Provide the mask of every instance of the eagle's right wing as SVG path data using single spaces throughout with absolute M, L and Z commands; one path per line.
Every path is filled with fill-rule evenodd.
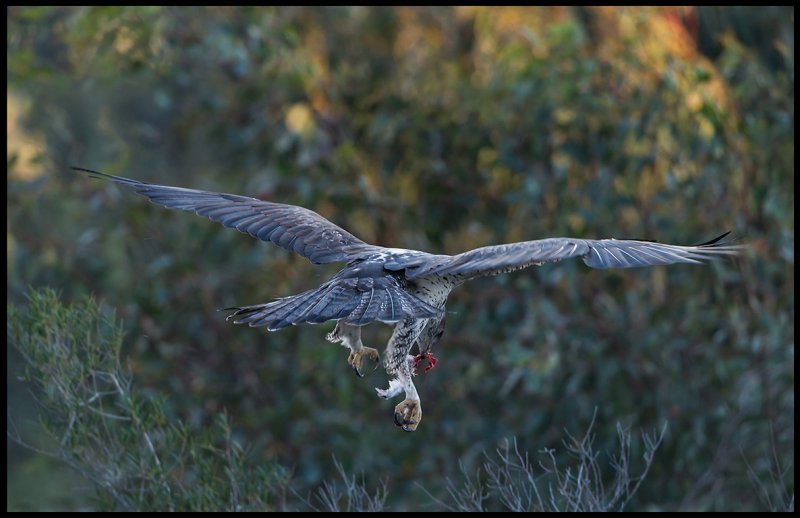
M 349 261 L 382 249 L 364 242 L 311 210 L 296 206 L 269 202 L 243 196 L 167 186 L 133 180 L 75 167 L 73 169 L 90 173 L 94 177 L 108 180 L 131 187 L 138 193 L 148 197 L 150 201 L 168 208 L 190 211 L 264 241 L 268 241 L 307 258 L 314 264 Z

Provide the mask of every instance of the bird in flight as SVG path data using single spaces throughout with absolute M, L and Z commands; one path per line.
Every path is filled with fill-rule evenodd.
M 271 331 L 304 323 L 315 324 L 335 319 L 336 327 L 325 339 L 349 348 L 348 363 L 360 377 L 364 355 L 379 364 L 380 358 L 376 349 L 362 345 L 361 327 L 377 320 L 395 326 L 385 352 L 385 368 L 391 379 L 387 389 L 375 389 L 384 400 L 404 393 L 405 399 L 395 407 L 394 422 L 404 431 L 414 431 L 422 418 L 420 399 L 412 378 L 422 358 L 428 360 L 427 371 L 437 362 L 429 351 L 444 333 L 446 298 L 456 286 L 478 277 L 505 273 L 551 261 L 580 257 L 589 267 L 601 269 L 639 267 L 680 263 L 696 263 L 738 253 L 742 246 L 721 244 L 727 233 L 700 245 L 682 246 L 639 240 L 551 238 L 483 247 L 455 255 L 438 255 L 415 250 L 382 247 L 368 244 L 309 209 L 236 195 L 153 184 L 75 167 L 91 176 L 128 186 L 154 203 L 168 208 L 190 211 L 254 237 L 294 252 L 316 264 L 345 262 L 345 267 L 325 283 L 306 292 L 262 304 L 230 308 L 228 320 L 253 327 L 264 326 Z M 416 357 L 410 354 L 415 344 L 418 350 Z

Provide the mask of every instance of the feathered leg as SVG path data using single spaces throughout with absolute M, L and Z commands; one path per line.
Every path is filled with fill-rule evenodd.
M 340 320 L 333 331 L 326 336 L 327 340 L 333 343 L 340 343 L 344 346 L 348 347 L 351 351 L 348 359 L 348 363 L 353 369 L 359 377 L 363 377 L 361 370 L 364 355 L 369 356 L 376 364 L 374 371 L 380 364 L 380 358 L 376 349 L 363 346 L 361 339 L 361 327 L 349 325 Z
M 395 423 L 405 431 L 415 431 L 422 417 L 420 399 L 412 380 L 413 373 L 411 365 L 413 358 L 408 354 L 427 321 L 413 318 L 406 318 L 396 326 L 387 346 L 386 359 L 386 368 L 388 373 L 397 376 L 390 381 L 389 386 L 386 390 L 376 389 L 379 396 L 386 399 L 397 395 L 401 391 L 405 391 L 405 400 L 396 406 L 394 415 Z

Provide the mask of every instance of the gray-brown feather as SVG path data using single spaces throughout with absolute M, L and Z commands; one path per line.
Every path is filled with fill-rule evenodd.
M 76 168 L 97 177 L 125 185 L 166 208 L 191 211 L 244 233 L 295 252 L 315 263 L 348 262 L 347 266 L 332 279 L 319 287 L 301 294 L 258 305 L 232 308 L 235 312 L 227 318 L 254 326 L 266 326 L 273 330 L 305 322 L 317 323 L 329 320 L 341 320 L 350 325 L 361 326 L 375 320 L 392 323 L 405 322 L 402 326 L 415 339 L 421 330 L 405 319 L 442 319 L 447 296 L 455 286 L 474 277 L 504 273 L 537 264 L 580 256 L 588 266 L 595 268 L 624 268 L 682 263 L 696 263 L 738 253 L 742 246 L 720 245 L 721 236 L 701 245 L 681 246 L 636 240 L 553 238 L 483 247 L 453 256 L 428 254 L 420 251 L 379 247 L 366 243 L 312 211 L 301 207 L 269 202 L 243 196 L 158 185 Z
M 264 241 L 268 241 L 307 258 L 314 263 L 346 262 L 381 249 L 364 242 L 311 210 L 296 206 L 270 202 L 243 196 L 152 184 L 92 171 L 85 170 L 94 176 L 132 187 L 136 192 L 149 198 L 152 202 L 170 209 L 190 211 Z
M 361 326 L 376 320 L 388 323 L 396 323 L 407 317 L 418 319 L 426 319 L 441 315 L 441 310 L 428 304 L 407 292 L 400 279 L 392 274 L 379 277 L 351 277 L 351 272 L 346 269 L 332 279 L 319 287 L 294 296 L 283 298 L 270 303 L 229 309 L 235 311 L 227 318 L 237 324 L 246 323 L 253 327 L 267 325 L 269 330 L 276 330 L 293 325 L 304 323 L 319 323 L 329 320 L 342 320 L 347 324 Z
M 580 256 L 588 266 L 595 268 L 625 268 L 684 263 L 700 263 L 705 260 L 712 260 L 724 255 L 736 255 L 741 247 L 734 245 L 718 245 L 715 240 L 707 244 L 692 246 L 670 245 L 647 241 L 606 239 L 600 240 L 591 240 L 568 238 L 550 238 L 539 240 L 484 247 L 453 256 L 435 256 L 437 261 L 427 261 L 423 258 L 410 258 L 406 261 L 394 261 L 392 269 L 404 269 L 407 279 L 425 278 L 435 275 L 450 275 L 464 281 L 474 277 L 507 272 L 537 264 Z

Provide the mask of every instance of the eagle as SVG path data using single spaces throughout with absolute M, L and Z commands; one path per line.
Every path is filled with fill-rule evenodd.
M 251 197 L 154 184 L 76 167 L 90 176 L 122 184 L 166 208 L 190 211 L 261 240 L 294 252 L 316 264 L 343 262 L 346 266 L 329 280 L 314 289 L 266 303 L 224 309 L 232 312 L 226 319 L 253 327 L 264 326 L 270 331 L 305 323 L 315 324 L 335 320 L 337 325 L 325 338 L 349 348 L 348 364 L 360 377 L 364 355 L 380 365 L 379 351 L 362 344 L 361 327 L 377 320 L 395 326 L 386 348 L 384 364 L 390 379 L 387 389 L 375 388 L 379 397 L 388 399 L 404 393 L 405 399 L 394 408 L 394 423 L 407 433 L 416 430 L 422 418 L 420 398 L 412 379 L 421 361 L 427 360 L 426 372 L 436 364 L 430 348 L 441 339 L 445 326 L 445 307 L 449 293 L 458 285 L 481 276 L 495 275 L 568 258 L 581 257 L 587 266 L 598 269 L 640 267 L 681 263 L 698 263 L 738 253 L 743 246 L 721 243 L 728 232 L 708 242 L 691 246 L 682 246 L 642 240 L 551 238 L 482 247 L 455 255 L 445 255 L 400 248 L 387 248 L 366 243 L 313 211 L 302 207 L 260 200 Z M 418 355 L 410 355 L 416 344 Z

